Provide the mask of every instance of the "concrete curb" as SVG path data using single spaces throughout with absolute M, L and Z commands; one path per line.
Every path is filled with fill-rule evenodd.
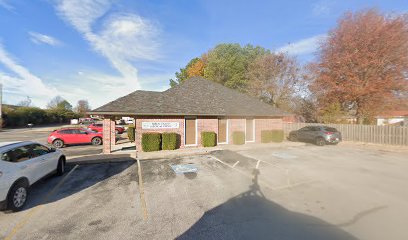
M 135 154 L 127 153 L 124 154 L 107 154 L 87 155 L 77 156 L 67 157 L 66 163 L 67 165 L 84 164 L 89 164 L 108 163 L 115 163 L 131 161 L 136 161 L 136 157 Z

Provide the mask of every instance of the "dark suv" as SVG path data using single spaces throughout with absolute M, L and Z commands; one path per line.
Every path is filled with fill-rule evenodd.
M 291 141 L 295 141 L 312 142 L 319 146 L 322 146 L 328 144 L 338 144 L 342 139 L 341 133 L 334 128 L 325 126 L 307 126 L 298 130 L 292 131 L 289 134 L 288 139 Z

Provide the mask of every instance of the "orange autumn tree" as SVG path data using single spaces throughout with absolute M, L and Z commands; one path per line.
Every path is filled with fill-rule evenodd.
M 320 51 L 318 55 L 318 61 L 310 66 L 315 78 L 311 86 L 311 90 L 317 98 L 320 108 L 324 109 L 339 102 L 343 109 L 352 114 L 362 123 L 364 119 L 368 119 L 391 105 L 400 93 L 407 91 L 408 79 L 408 15 L 394 15 L 386 16 L 375 10 L 368 10 L 355 13 L 347 13 L 340 19 L 336 28 L 329 32 L 327 39 L 320 44 Z
M 188 77 L 203 76 L 204 76 L 204 71 L 206 64 L 205 65 L 205 60 L 206 58 L 204 54 L 203 56 L 196 61 L 190 66 L 187 69 L 187 73 Z

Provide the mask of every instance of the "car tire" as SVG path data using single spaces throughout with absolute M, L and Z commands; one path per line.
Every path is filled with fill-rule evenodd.
M 53 146 L 56 148 L 61 148 L 65 145 L 64 144 L 63 140 L 59 139 L 57 139 L 53 141 Z
M 27 201 L 28 193 L 28 184 L 25 180 L 20 180 L 12 186 L 9 192 L 7 200 L 7 208 L 12 211 L 15 212 L 22 210 Z
M 297 137 L 294 135 L 290 135 L 289 138 L 290 141 L 295 142 L 297 141 Z
M 321 137 L 317 137 L 319 138 L 316 138 L 315 143 L 317 146 L 322 146 L 326 145 L 325 139 Z
M 65 172 L 65 161 L 64 157 L 61 157 L 58 162 L 56 173 L 58 176 L 62 176 Z
M 94 137 L 91 142 L 93 146 L 94 145 L 101 145 L 102 143 L 102 139 L 99 137 Z

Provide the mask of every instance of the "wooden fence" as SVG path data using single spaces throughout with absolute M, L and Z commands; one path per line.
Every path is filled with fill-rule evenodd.
M 408 126 L 387 126 L 365 125 L 341 124 L 324 124 L 302 123 L 283 123 L 283 127 L 285 136 L 288 136 L 289 132 L 293 130 L 297 130 L 305 126 L 322 125 L 333 127 L 340 131 L 342 135 L 343 141 L 355 141 L 369 143 L 373 143 L 395 145 L 403 145 L 408 146 Z

